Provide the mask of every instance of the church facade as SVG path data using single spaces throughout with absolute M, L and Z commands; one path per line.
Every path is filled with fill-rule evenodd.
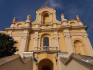
M 14 45 L 20 50 L 15 54 L 19 54 L 22 57 L 28 57 L 30 56 L 34 58 L 33 65 L 33 70 L 63 70 L 61 69 L 62 63 L 61 65 L 60 57 L 67 58 L 73 53 L 75 53 L 79 55 L 93 56 L 93 50 L 89 40 L 87 32 L 86 33 L 87 26 L 84 26 L 82 21 L 81 21 L 79 16 L 76 16 L 76 20 L 67 20 L 64 15 L 63 13 L 61 16 L 61 21 L 58 21 L 56 18 L 56 10 L 53 8 L 51 8 L 46 6 L 36 10 L 36 20 L 33 22 L 31 22 L 31 16 L 29 15 L 27 16 L 27 20 L 25 21 L 18 21 L 16 20 L 18 19 L 14 18 L 12 23 L 11 24 L 10 28 L 6 28 L 6 33 L 14 38 L 14 39 L 17 43 Z

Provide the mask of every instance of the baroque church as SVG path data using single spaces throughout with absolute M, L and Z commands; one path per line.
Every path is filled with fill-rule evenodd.
M 83 25 L 83 22 L 81 21 L 79 16 L 76 16 L 76 19 L 67 20 L 64 15 L 63 13 L 61 16 L 61 21 L 58 21 L 56 18 L 56 9 L 46 6 L 43 7 L 36 10 L 36 20 L 33 22 L 31 22 L 31 15 L 28 15 L 26 21 L 17 21 L 17 18 L 14 18 L 12 23 L 11 24 L 9 28 L 6 28 L 6 31 L 0 31 L 2 33 L 8 34 L 9 35 L 14 38 L 14 39 L 17 43 L 14 45 L 20 50 L 14 54 L 17 54 L 15 55 L 3 58 L 0 59 L 0 70 L 93 70 L 93 50 L 90 41 L 88 37 L 88 35 L 86 31 L 88 27 Z

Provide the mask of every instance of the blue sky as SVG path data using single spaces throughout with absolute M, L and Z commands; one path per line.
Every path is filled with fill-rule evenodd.
M 13 17 L 17 17 L 18 21 L 25 21 L 28 14 L 30 14 L 32 17 L 32 21 L 34 21 L 36 17 L 35 10 L 39 8 L 44 6 L 44 2 L 46 1 L 48 2 L 48 6 L 51 7 L 56 8 L 57 12 L 56 15 L 58 20 L 61 20 L 60 15 L 63 13 L 68 20 L 70 19 L 76 19 L 75 17 L 77 16 L 75 15 L 80 15 L 81 19 L 83 22 L 83 24 L 88 26 L 88 30 L 87 31 L 89 35 L 90 40 L 93 46 L 93 0 L 0 0 L 0 30 L 3 30 L 7 27 L 9 27 L 12 21 Z

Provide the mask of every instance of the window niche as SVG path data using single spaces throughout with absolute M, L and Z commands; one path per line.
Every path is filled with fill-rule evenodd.
M 78 54 L 84 55 L 86 50 L 84 47 L 86 46 L 82 43 L 83 42 L 79 40 L 75 40 L 74 43 L 74 52 Z
M 49 46 L 49 38 L 48 37 L 44 37 L 43 40 L 43 46 Z
M 49 50 L 49 38 L 48 37 L 44 37 L 43 40 L 43 50 Z
M 49 12 L 46 11 L 42 13 L 42 23 L 45 25 L 49 24 L 50 22 Z

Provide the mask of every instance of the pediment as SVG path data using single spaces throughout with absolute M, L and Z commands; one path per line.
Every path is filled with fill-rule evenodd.
M 36 10 L 36 13 L 41 13 L 45 11 L 49 11 L 51 13 L 55 13 L 57 11 L 53 8 L 49 7 L 45 6 L 45 7 L 40 8 Z

